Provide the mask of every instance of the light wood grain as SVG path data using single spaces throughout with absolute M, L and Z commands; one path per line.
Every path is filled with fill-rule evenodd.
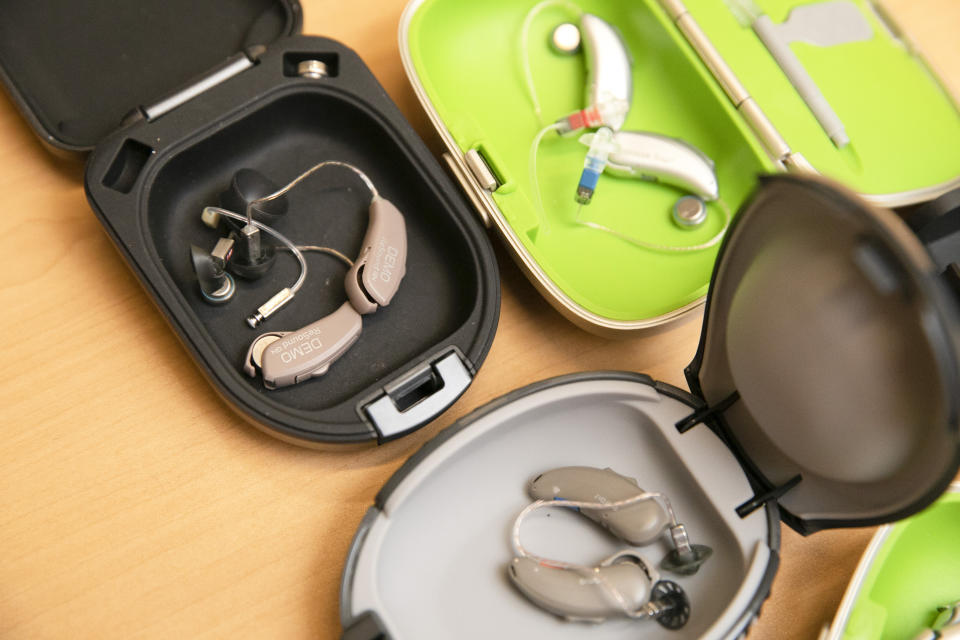
M 333 638 L 338 632 L 338 589 L 349 540 L 380 486 L 404 459 L 445 426 L 474 407 L 524 384 L 553 375 L 591 369 L 634 369 L 682 387 L 682 369 L 695 351 L 699 320 L 624 341 L 606 341 L 576 329 L 548 307 L 498 247 L 504 289 L 500 326 L 492 351 L 472 387 L 448 413 L 416 434 L 380 448 L 320 453 L 283 444 L 245 425 L 212 392 L 111 245 L 85 201 L 80 163 L 53 158 L 36 140 L 9 100 L 0 96 L 0 307 L 3 311 L 0 384 L 0 638 L 121 638 L 140 637 Z M 828 532 L 804 539 L 784 529 L 783 564 L 752 640 L 810 638 L 831 618 L 871 529 Z M 436 150 L 437 143 L 402 71 L 395 36 L 403 0 L 350 3 L 304 0 L 305 33 L 328 35 L 355 47 L 417 129 Z M 960 93 L 960 4 L 949 0 L 899 0 L 891 3 L 955 93 Z

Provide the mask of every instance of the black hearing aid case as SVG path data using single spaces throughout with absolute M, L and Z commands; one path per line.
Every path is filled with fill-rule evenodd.
M 956 301 L 920 241 L 897 216 L 827 183 L 788 176 L 767 177 L 743 206 L 723 244 L 712 278 L 698 351 L 685 372 L 691 393 L 633 372 L 580 373 L 538 382 L 492 401 L 440 432 L 390 478 L 365 516 L 351 546 L 341 585 L 342 636 L 348 640 L 469 638 L 730 639 L 743 635 L 760 611 L 778 567 L 780 520 L 804 535 L 826 528 L 866 526 L 902 519 L 929 504 L 946 489 L 960 467 L 960 320 Z M 695 576 L 661 575 L 680 584 L 691 600 L 691 618 L 683 630 L 671 631 L 650 620 L 611 619 L 599 624 L 565 621 L 536 607 L 514 588 L 507 576 L 512 522 L 531 500 L 525 491 L 530 480 L 546 470 L 573 464 L 609 469 L 636 479 L 643 490 L 665 492 L 694 543 L 710 545 L 715 553 Z M 537 555 L 591 565 L 628 545 L 572 510 L 554 509 L 528 518 L 522 533 L 524 546 Z M 656 564 L 669 550 L 665 534 L 658 543 L 636 550 Z
M 238 0 L 83 3 L 61 0 L 6 2 L 0 12 L 0 72 L 7 89 L 41 138 L 56 151 L 89 152 L 85 181 L 89 201 L 118 249 L 218 393 L 245 418 L 273 435 L 301 444 L 381 442 L 403 435 L 434 419 L 464 392 L 483 361 L 494 336 L 499 310 L 498 272 L 489 242 L 465 201 L 360 58 L 346 46 L 327 38 L 298 36 L 302 11 L 296 0 Z M 237 170 L 251 167 L 281 186 L 322 159 L 350 162 L 368 174 L 381 194 L 405 214 L 408 245 L 406 276 L 391 304 L 364 318 L 360 340 L 320 378 L 270 392 L 240 371 L 249 345 L 263 331 L 294 331 L 336 310 L 345 301 L 344 266 L 327 256 L 308 253 L 309 275 L 294 300 L 254 331 L 244 319 L 299 274 L 294 258 L 281 254 L 267 276 L 253 283 L 238 279 L 238 292 L 225 307 L 204 303 L 190 262 L 190 244 L 212 248 L 220 234 L 200 223 L 203 206 L 215 204 Z M 333 169 L 307 180 L 289 194 L 289 210 L 275 226 L 298 244 L 325 245 L 355 257 L 367 226 L 369 193 L 350 171 Z M 298 63 L 314 59 L 325 63 L 329 76 L 317 79 L 298 76 Z

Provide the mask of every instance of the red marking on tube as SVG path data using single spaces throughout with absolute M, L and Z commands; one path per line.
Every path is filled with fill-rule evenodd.
M 597 106 L 592 106 L 587 108 L 573 113 L 566 117 L 565 119 L 570 131 L 575 131 L 587 128 L 595 128 L 601 126 L 604 122 Z

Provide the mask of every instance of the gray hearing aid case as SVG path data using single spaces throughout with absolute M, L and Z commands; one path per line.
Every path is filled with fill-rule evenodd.
M 77 156 L 88 153 L 85 182 L 89 202 L 122 256 L 218 394 L 245 419 L 272 435 L 300 444 L 380 443 L 409 433 L 437 417 L 467 389 L 492 343 L 499 312 L 499 274 L 489 241 L 464 198 L 356 53 L 333 39 L 300 36 L 301 8 L 296 0 L 123 1 L 13 0 L 0 7 L 0 79 L 42 141 L 56 153 Z M 332 314 L 348 300 L 345 266 L 327 256 L 307 253 L 309 275 L 295 299 L 253 331 L 243 319 L 298 275 L 295 259 L 281 251 L 269 273 L 257 281 L 236 280 L 237 291 L 228 303 L 215 308 L 203 301 L 190 261 L 190 244 L 211 248 L 220 235 L 200 222 L 202 207 L 216 204 L 238 169 L 253 169 L 280 186 L 321 160 L 345 160 L 368 174 L 383 198 L 402 212 L 407 246 L 405 269 L 372 244 L 357 262 L 359 281 L 351 297 L 379 308 L 363 310 L 362 332 L 328 369 L 318 360 L 308 380 L 273 390 L 242 372 L 248 348 L 260 334 L 298 331 Z M 331 246 L 353 259 L 397 223 L 383 200 L 370 210 L 370 196 L 352 172 L 334 169 L 314 175 L 287 195 L 288 211 L 270 222 L 298 244 Z M 309 59 L 324 63 L 326 76 L 309 77 L 297 71 Z M 291 372 L 269 365 L 276 382 Z
M 777 175 L 764 180 L 741 210 L 723 245 L 711 282 L 699 347 L 685 373 L 690 393 L 635 372 L 585 372 L 537 382 L 484 405 L 438 434 L 391 476 L 361 522 L 346 560 L 341 587 L 340 613 L 346 640 L 435 640 L 452 638 L 597 639 L 734 639 L 742 635 L 758 615 L 779 565 L 780 521 L 804 535 L 828 528 L 866 526 L 899 520 L 927 506 L 948 487 L 960 465 L 960 309 L 923 246 L 898 217 L 828 183 Z M 693 541 L 713 547 L 713 555 L 694 576 L 672 577 L 689 596 L 692 617 L 684 628 L 673 632 L 649 620 L 611 619 L 599 624 L 570 622 L 536 606 L 514 587 L 507 573 L 513 559 L 510 537 L 515 518 L 532 499 L 528 490 L 539 474 L 571 465 L 612 469 L 647 490 L 665 492 Z M 636 549 L 570 508 L 533 513 L 523 524 L 523 546 L 540 556 L 593 565 L 621 550 L 631 550 L 655 564 L 670 550 L 668 536 Z

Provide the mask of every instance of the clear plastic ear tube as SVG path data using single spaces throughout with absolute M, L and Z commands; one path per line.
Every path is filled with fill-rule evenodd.
M 520 540 L 520 532 L 523 521 L 533 512 L 541 509 L 552 508 L 585 509 L 604 511 L 613 511 L 645 501 L 652 500 L 658 501 L 664 508 L 670 520 L 671 526 L 678 526 L 678 521 L 670 501 L 664 494 L 657 492 L 641 492 L 623 500 L 608 502 L 598 502 L 563 500 L 537 500 L 523 509 L 517 517 L 513 526 L 511 540 L 513 549 L 516 556 L 529 558 L 539 563 L 550 567 L 568 569 L 593 570 L 592 566 L 583 565 L 550 559 L 536 555 L 528 551 L 522 544 Z
M 266 318 L 274 313 L 291 300 L 304 283 L 308 270 L 307 263 L 300 249 L 285 236 L 271 227 L 246 216 L 218 207 L 204 207 L 204 214 L 211 213 L 246 222 L 271 235 L 284 245 L 296 258 L 300 266 L 300 274 L 292 286 L 283 288 L 272 297 L 247 318 L 247 322 L 252 328 L 256 328 Z
M 364 172 L 349 163 L 331 160 L 315 164 L 275 192 L 249 202 L 244 215 L 219 207 L 208 206 L 203 209 L 204 219 L 215 220 L 217 215 L 222 215 L 251 225 L 273 236 L 296 258 L 300 266 L 300 274 L 294 284 L 279 291 L 262 305 L 246 319 L 250 327 L 255 328 L 290 301 L 303 285 L 308 271 L 307 264 L 302 251 L 316 251 L 331 255 L 352 266 L 352 261 L 340 252 L 330 248 L 311 245 L 299 247 L 277 230 L 254 219 L 253 214 L 258 205 L 283 196 L 308 177 L 325 167 L 340 167 L 350 170 L 361 179 L 371 195 L 371 202 L 376 201 L 380 196 L 372 181 Z
M 570 0 L 544 0 L 530 9 L 524 19 L 521 29 L 521 50 L 523 62 L 523 71 L 527 92 L 533 106 L 536 117 L 543 125 L 541 107 L 536 90 L 529 58 L 529 32 L 534 20 L 542 11 L 554 7 L 567 9 L 578 18 L 583 14 L 583 10 Z
M 314 165 L 275 192 L 252 201 L 246 207 L 246 216 L 244 219 L 250 224 L 253 220 L 252 215 L 257 205 L 276 199 L 286 194 L 301 182 L 314 173 L 319 170 L 326 167 L 336 166 L 345 168 L 351 171 L 361 179 L 371 194 L 371 203 L 380 197 L 377 190 L 367 175 L 362 171 L 356 167 L 348 163 L 339 161 L 330 160 L 318 163 Z
M 651 610 L 645 608 L 638 611 L 631 610 L 622 594 L 597 571 L 598 567 L 567 562 L 546 558 L 529 552 L 522 544 L 520 538 L 520 530 L 523 522 L 533 511 L 549 508 L 585 509 L 598 510 L 616 510 L 649 500 L 656 500 L 663 506 L 669 518 L 672 527 L 676 527 L 678 523 L 676 515 L 668 498 L 660 492 L 641 492 L 629 498 L 612 502 L 598 502 L 563 500 L 537 500 L 523 509 L 514 522 L 511 539 L 514 555 L 519 558 L 528 558 L 543 566 L 552 568 L 574 570 L 581 574 L 585 580 L 596 581 L 627 616 L 633 618 L 644 618 L 652 616 Z

